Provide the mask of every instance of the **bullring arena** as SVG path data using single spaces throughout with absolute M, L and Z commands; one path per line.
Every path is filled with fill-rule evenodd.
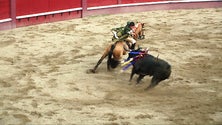
M 23 27 L 4 31 L 0 31 L 0 124 L 56 124 L 119 125 L 186 125 L 217 125 L 222 124 L 222 17 L 222 8 L 206 8 L 204 9 L 195 9 L 163 10 L 133 13 L 91 16 L 83 18 Z M 143 79 L 140 85 L 136 86 L 136 76 L 129 86 L 130 68 L 124 72 L 120 72 L 121 66 L 111 71 L 107 71 L 106 66 L 106 60 L 104 60 L 98 69 L 96 74 L 86 72 L 93 67 L 101 56 L 106 46 L 111 43 L 112 34 L 109 29 L 116 27 L 123 26 L 129 20 L 145 22 L 145 32 L 146 38 L 137 42 L 140 46 L 149 48 L 149 53 L 165 60 L 171 64 L 172 68 L 172 73 L 169 79 L 161 82 L 160 84 L 150 91 L 144 91 L 144 88 L 150 84 L 151 77 L 147 76 Z

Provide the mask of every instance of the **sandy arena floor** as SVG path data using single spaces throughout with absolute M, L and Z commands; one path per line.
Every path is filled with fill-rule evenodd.
M 113 15 L 109 15 L 93 16 L 84 18 L 19 28 L 0 32 L 0 124 L 43 124 L 110 125 L 186 125 L 217 125 L 222 124 L 222 8 L 216 9 L 177 10 L 161 11 L 154 11 Z M 169 62 L 172 66 L 172 73 L 171 78 L 160 83 L 157 87 L 150 91 L 144 91 L 144 88 L 149 85 L 151 77 L 146 76 L 141 85 L 135 86 L 137 75 L 133 80 L 133 84 L 129 85 L 130 68 L 124 72 L 120 72 L 121 66 L 109 72 L 106 69 L 106 59 L 100 66 L 96 74 L 87 74 L 86 71 L 94 66 L 102 54 L 105 47 L 110 44 L 112 35 L 110 29 L 116 27 L 123 26 L 129 20 L 140 21 L 146 23 L 146 39 L 139 41 L 140 46 L 150 48 L 150 53 Z

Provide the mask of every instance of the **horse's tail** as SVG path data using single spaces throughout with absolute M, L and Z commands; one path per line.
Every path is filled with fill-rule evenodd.
M 111 59 L 112 57 L 113 51 L 115 47 L 115 44 L 112 44 L 110 50 L 108 54 L 108 58 Z
M 112 57 L 114 48 L 115 48 L 116 44 L 112 44 L 112 45 L 108 54 L 107 66 L 108 70 L 110 65 L 112 68 L 116 68 L 118 66 L 119 62 L 119 61 L 114 60 Z

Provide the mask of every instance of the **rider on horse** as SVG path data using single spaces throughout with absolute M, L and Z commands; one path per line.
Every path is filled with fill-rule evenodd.
M 131 42 L 131 44 L 132 44 L 130 49 L 135 49 L 136 41 L 132 36 L 134 35 L 135 29 L 136 29 L 135 24 L 134 22 L 129 21 L 125 27 L 114 28 L 111 30 L 114 36 L 113 36 L 112 40 L 115 41 L 125 40 Z

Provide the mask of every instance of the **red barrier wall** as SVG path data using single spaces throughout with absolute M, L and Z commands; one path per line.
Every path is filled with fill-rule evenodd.
M 66 9 L 75 8 L 81 7 L 81 0 L 17 0 L 16 3 L 16 16 L 19 16 L 33 14 L 46 12 L 62 10 Z
M 48 22 L 58 21 L 63 20 L 70 19 L 74 18 L 81 17 L 81 14 L 78 12 L 72 12 L 74 11 L 66 12 L 62 12 L 60 13 L 56 11 L 58 11 L 70 9 L 77 8 L 81 7 L 81 0 L 17 0 L 16 5 L 16 16 L 19 16 L 16 22 L 17 27 L 30 25 L 43 23 Z
M 163 1 L 167 1 L 165 0 L 122 0 L 122 4 L 134 3 L 138 3 L 151 2 Z
M 162 0 L 0 0 L 0 30 L 8 29 L 18 27 L 36 24 L 64 20 L 76 18 L 80 18 L 86 16 L 92 15 L 107 14 L 123 13 L 132 12 L 140 12 L 152 10 L 175 9 L 182 9 L 203 8 L 222 7 L 222 0 L 208 0 L 200 1 L 196 0 L 190 1 L 177 0 L 173 1 L 169 1 L 165 0 L 165 1 L 161 3 Z
M 102 6 L 113 5 L 118 4 L 118 0 L 87 0 L 87 6 L 89 7 Z
M 25 15 L 38 13 L 45 12 L 49 11 L 49 0 L 16 0 L 16 16 L 20 16 Z
M 49 11 L 54 11 L 68 9 L 72 8 L 76 8 L 81 7 L 81 0 L 48 0 L 49 2 Z
M 0 20 L 3 19 L 10 18 L 10 0 L 0 0 Z

